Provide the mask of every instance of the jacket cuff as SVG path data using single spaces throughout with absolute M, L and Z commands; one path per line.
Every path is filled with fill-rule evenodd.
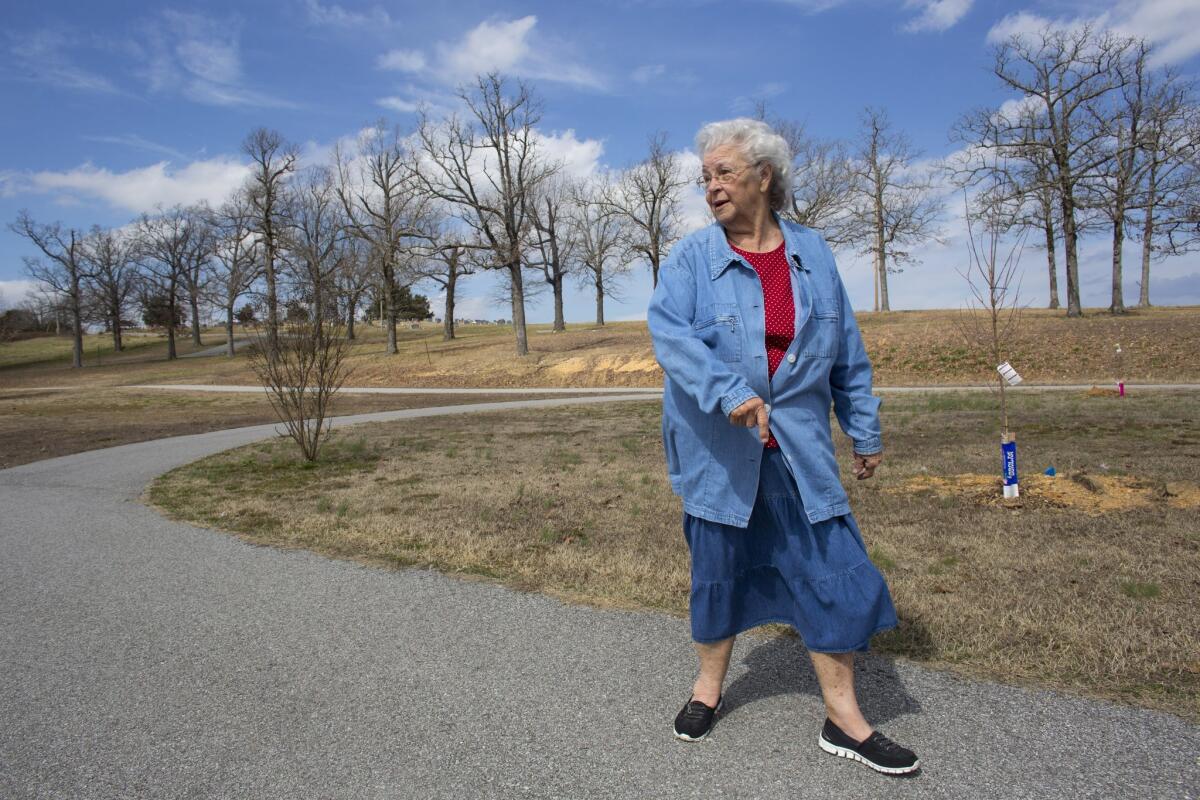
M 872 455 L 881 452 L 883 448 L 880 435 L 866 439 L 854 440 L 854 450 L 855 454 L 864 455 Z
M 721 406 L 723 414 L 727 417 L 737 408 L 748 400 L 758 396 L 754 390 L 747 385 L 721 397 Z

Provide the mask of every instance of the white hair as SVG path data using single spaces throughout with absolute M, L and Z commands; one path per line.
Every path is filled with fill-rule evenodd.
M 701 160 L 712 149 L 726 145 L 732 145 L 738 148 L 747 160 L 753 164 L 768 163 L 772 168 L 772 177 L 768 190 L 768 198 L 771 208 L 777 211 L 786 207 L 790 196 L 792 173 L 791 166 L 792 156 L 788 142 L 763 121 L 747 118 L 737 118 L 705 124 L 696 135 L 695 144 Z

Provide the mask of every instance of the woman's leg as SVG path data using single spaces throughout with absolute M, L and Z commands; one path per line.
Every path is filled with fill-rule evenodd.
M 862 715 L 856 697 L 854 685 L 854 653 L 822 653 L 809 651 L 823 696 L 829 719 L 848 736 L 860 741 L 869 737 L 874 730 Z
M 694 685 L 692 699 L 698 700 L 710 707 L 716 707 L 721 694 L 736 636 L 714 643 L 693 643 L 699 658 L 700 672 Z

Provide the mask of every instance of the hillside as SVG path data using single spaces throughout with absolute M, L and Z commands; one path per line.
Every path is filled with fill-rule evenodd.
M 512 328 L 504 326 L 462 326 L 458 340 L 443 343 L 439 325 L 401 331 L 399 355 L 385 356 L 380 328 L 366 328 L 352 353 L 354 374 L 349 384 L 367 386 L 494 387 L 529 386 L 557 387 L 656 386 L 662 382 L 645 322 L 623 322 L 604 326 L 570 325 L 567 332 L 555 334 L 545 325 L 529 326 L 530 355 L 515 357 Z M 1112 383 L 1117 377 L 1116 343 L 1123 348 L 1123 376 L 1127 382 L 1200 382 L 1200 307 L 1173 307 L 1135 311 L 1118 318 L 1096 309 L 1080 319 L 1067 319 L 1061 311 L 1029 310 L 1006 356 L 1030 383 Z M 110 386 L 144 383 L 254 383 L 244 356 L 185 359 L 166 363 L 163 344 L 141 344 L 136 350 L 118 355 L 88 351 L 83 372 L 68 369 L 69 342 L 60 339 L 54 352 L 42 341 L 35 356 L 21 356 L 22 342 L 0 345 L 0 385 L 16 387 L 88 384 Z M 857 315 L 873 363 L 877 385 L 972 384 L 993 379 L 991 359 L 965 345 L 954 311 L 900 311 Z M 224 335 L 213 331 L 205 336 L 205 346 L 219 344 Z

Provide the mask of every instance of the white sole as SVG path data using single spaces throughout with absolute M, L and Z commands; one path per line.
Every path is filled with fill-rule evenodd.
M 826 740 L 823 735 L 819 735 L 818 740 L 819 747 L 826 752 L 839 757 L 857 761 L 878 772 L 895 775 L 911 773 L 919 769 L 920 765 L 919 759 L 912 765 L 908 767 L 891 768 L 882 766 L 870 761 L 851 749 L 838 746 Z

